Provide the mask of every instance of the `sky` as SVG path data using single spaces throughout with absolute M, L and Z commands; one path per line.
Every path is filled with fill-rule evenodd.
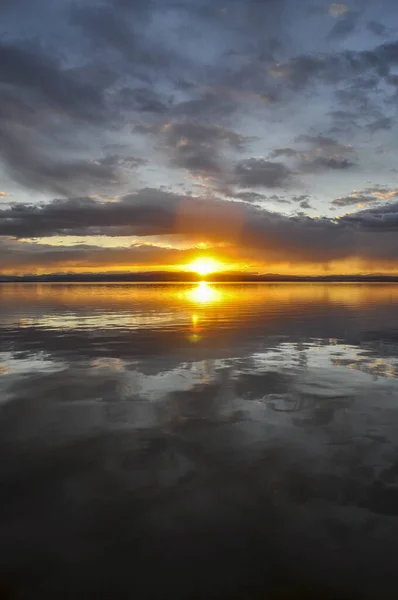
M 398 14 L 394 0 L 353 0 L 346 4 L 320 0 L 61 0 L 0 0 L 0 274 L 181 269 L 195 260 L 216 259 L 219 269 L 298 274 L 398 273 L 398 153 L 396 121 L 398 101 Z

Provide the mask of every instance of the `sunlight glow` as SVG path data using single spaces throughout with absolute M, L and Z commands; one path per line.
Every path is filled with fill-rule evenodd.
M 212 258 L 197 258 L 191 263 L 186 267 L 190 271 L 195 272 L 200 275 L 204 276 L 221 270 L 222 266 L 220 262 Z

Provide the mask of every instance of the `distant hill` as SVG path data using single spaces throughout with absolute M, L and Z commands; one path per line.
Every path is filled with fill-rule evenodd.
M 18 282 L 23 283 L 103 283 L 134 283 L 149 283 L 154 282 L 187 283 L 205 281 L 217 283 L 286 282 L 363 282 L 398 283 L 398 276 L 393 276 L 376 274 L 364 275 L 345 275 L 305 276 L 296 276 L 282 275 L 270 273 L 266 274 L 250 273 L 225 272 L 211 274 L 205 277 L 193 273 L 181 272 L 169 272 L 162 271 L 158 272 L 122 273 L 103 273 L 99 274 L 87 273 L 59 273 L 38 275 L 30 274 L 19 276 L 0 275 L 0 283 Z

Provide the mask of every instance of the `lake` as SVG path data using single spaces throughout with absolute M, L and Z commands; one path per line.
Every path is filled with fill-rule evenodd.
M 0 598 L 190 598 L 294 598 L 345 599 L 398 597 L 398 284 L 275 284 L 217 285 L 203 282 L 196 284 L 0 284 Z

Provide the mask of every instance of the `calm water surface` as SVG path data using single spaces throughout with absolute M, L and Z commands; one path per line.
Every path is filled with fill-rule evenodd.
M 398 285 L 314 284 L 215 285 L 205 283 L 185 285 L 0 284 L 0 598 L 241 598 L 312 598 L 316 599 L 398 598 Z

